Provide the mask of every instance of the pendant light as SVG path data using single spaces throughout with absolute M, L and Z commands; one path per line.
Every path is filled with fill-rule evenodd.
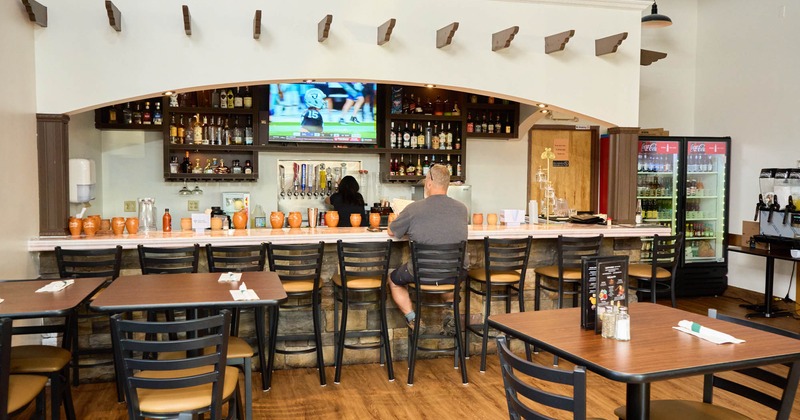
M 643 17 L 642 20 L 642 26 L 645 28 L 659 28 L 669 26 L 673 24 L 670 18 L 664 15 L 658 14 L 657 5 L 655 0 L 652 6 L 651 14 Z

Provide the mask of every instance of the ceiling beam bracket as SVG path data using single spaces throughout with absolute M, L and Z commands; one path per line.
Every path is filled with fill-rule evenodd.
M 640 57 L 640 64 L 643 66 L 648 66 L 653 63 L 657 61 L 666 57 L 667 53 L 660 52 L 656 51 L 642 49 Z
M 24 5 L 30 21 L 31 21 L 42 27 L 48 27 L 47 7 L 41 4 L 34 0 L 22 0 L 22 4 Z
M 109 25 L 113 28 L 118 32 L 121 32 L 121 13 L 117 7 L 109 0 L 105 0 L 105 7 L 108 15 Z
M 191 27 L 191 18 L 188 5 L 182 5 L 182 9 L 184 28 L 185 33 L 187 36 L 191 36 L 192 32 Z
M 318 42 L 322 42 L 326 40 L 329 36 L 330 28 L 332 21 L 333 17 L 331 14 L 327 14 L 318 24 Z
M 396 18 L 392 18 L 387 21 L 378 27 L 377 32 L 377 45 L 381 46 L 389 42 L 394 28 L 396 24 Z
M 451 44 L 453 38 L 455 33 L 459 26 L 459 22 L 454 22 L 436 31 L 436 48 L 442 48 L 446 46 Z
M 566 45 L 569 41 L 575 34 L 575 30 L 570 30 L 545 37 L 545 53 L 548 54 L 564 50 Z
M 257 40 L 260 38 L 262 27 L 261 28 L 261 23 L 262 11 L 260 10 L 256 10 L 255 13 L 253 21 L 253 38 Z
M 494 33 L 492 36 L 492 51 L 496 51 L 510 47 L 511 42 L 519 31 L 519 26 L 513 26 L 499 32 Z
M 616 34 L 611 36 L 595 40 L 596 56 L 599 56 L 612 53 L 616 53 L 618 48 L 625 39 L 626 39 L 628 35 L 627 31 L 622 33 Z

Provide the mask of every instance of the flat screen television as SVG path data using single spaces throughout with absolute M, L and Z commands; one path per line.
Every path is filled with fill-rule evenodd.
M 327 82 L 325 83 L 291 83 L 270 85 L 268 138 L 270 142 L 315 143 L 357 144 L 377 144 L 377 127 L 375 115 L 376 83 L 338 82 Z

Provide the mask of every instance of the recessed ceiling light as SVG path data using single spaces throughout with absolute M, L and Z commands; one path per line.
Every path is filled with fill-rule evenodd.
M 434 88 L 437 87 L 433 84 L 426 84 L 425 86 L 428 88 Z
M 304 82 L 307 83 L 312 83 L 316 80 L 312 79 L 305 79 Z
M 162 94 L 165 96 L 171 96 L 175 93 L 172 91 L 166 91 Z
M 546 108 L 547 106 L 547 105 L 542 103 L 538 103 L 536 106 L 540 108 Z
M 544 114 L 545 114 L 549 113 L 549 111 L 545 109 L 542 109 L 540 112 Z

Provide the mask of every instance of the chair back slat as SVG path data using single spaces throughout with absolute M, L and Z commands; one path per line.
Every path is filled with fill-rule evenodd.
M 520 281 L 523 285 L 529 260 L 532 237 L 528 236 L 527 238 L 517 239 L 498 239 L 487 237 L 484 238 L 484 267 L 486 271 L 486 279 L 490 281 L 492 271 L 520 271 Z
M 466 240 L 456 244 L 440 245 L 423 245 L 411 240 L 412 263 L 415 281 L 421 284 L 430 284 L 445 281 L 453 282 L 453 280 L 461 277 L 463 270 L 463 264 L 466 245 Z
M 577 269 L 582 267 L 582 257 L 589 256 L 598 256 L 599 254 L 603 239 L 603 234 L 597 236 L 587 237 L 566 237 L 560 234 L 557 241 L 558 264 L 560 268 L 566 268 Z
M 99 278 L 106 277 L 112 280 L 119 277 L 121 267 L 122 253 L 122 246 L 119 245 L 113 248 L 89 250 L 82 250 L 62 249 L 59 245 L 55 249 L 56 260 L 59 272 L 60 278 Z
M 682 232 L 673 236 L 654 235 L 652 246 L 652 273 L 651 275 L 654 279 L 658 268 L 666 269 L 674 277 L 676 273 L 684 240 L 684 235 Z
M 344 290 L 347 291 L 347 283 L 350 279 L 368 277 L 377 277 L 381 279 L 381 284 L 385 284 L 387 279 L 389 264 L 391 256 L 391 247 L 392 241 L 388 240 L 384 242 L 364 243 L 346 243 L 341 240 L 337 240 L 337 250 L 339 262 L 339 270 Z
M 506 336 L 499 336 L 496 340 L 510 418 L 521 418 L 548 419 L 550 418 L 523 403 L 520 399 L 520 395 L 533 402 L 560 410 L 572 412 L 575 419 L 586 419 L 586 376 L 585 367 L 577 366 L 571 371 L 562 370 L 548 367 L 524 360 L 512 353 L 508 346 Z M 552 383 L 568 385 L 573 388 L 572 396 L 553 393 L 533 385 L 521 375 Z
M 146 247 L 141 244 L 137 246 L 142 274 L 164 274 L 187 273 L 197 273 L 199 262 L 199 243 L 192 246 L 172 248 L 154 247 Z
M 206 244 L 206 253 L 208 264 L 209 272 L 227 272 L 232 271 L 236 272 L 259 271 L 264 271 L 266 263 L 266 252 L 267 246 L 265 242 L 258 245 L 228 246 L 213 246 L 210 244 Z
M 119 313 L 111 317 L 112 338 L 115 342 L 115 357 L 120 364 L 125 386 L 124 390 L 128 401 L 129 417 L 140 418 L 148 415 L 139 409 L 139 389 L 164 390 L 173 390 L 211 384 L 210 405 L 206 407 L 197 407 L 196 412 L 210 411 L 212 420 L 220 418 L 226 363 L 228 340 L 231 315 L 229 311 L 223 310 L 219 315 L 184 321 L 148 322 L 125 320 Z M 147 359 L 146 355 L 169 352 L 183 354 L 183 358 Z M 160 379 L 157 374 L 148 373 L 170 371 L 176 372 L 176 376 Z M 185 339 L 168 333 L 185 333 Z M 169 338 L 164 341 L 156 341 L 153 337 Z M 193 369 L 182 376 L 180 370 Z
M 316 244 L 293 244 L 285 245 L 267 244 L 267 251 L 270 270 L 278 273 L 281 281 L 313 281 L 315 289 L 319 287 L 324 251 L 324 242 L 321 241 Z

